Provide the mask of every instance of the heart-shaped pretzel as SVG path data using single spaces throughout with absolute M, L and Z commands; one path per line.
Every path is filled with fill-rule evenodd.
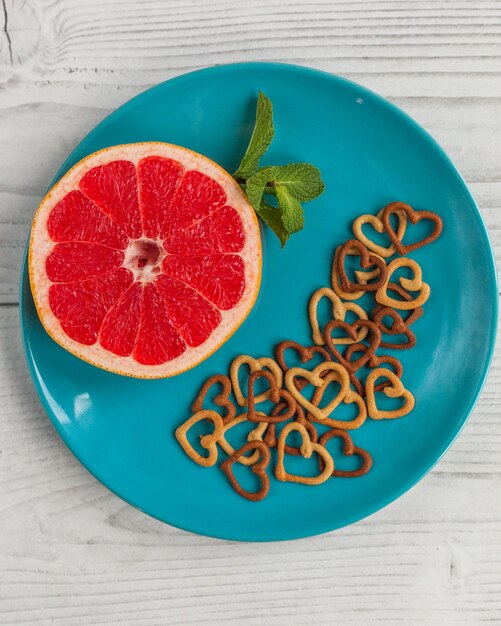
M 365 421 L 367 417 L 367 409 L 364 401 L 360 394 L 349 389 L 343 399 L 343 404 L 348 404 L 355 403 L 358 407 L 358 413 L 356 417 L 349 421 L 343 420 L 338 420 L 331 417 L 322 417 L 320 420 L 315 414 L 310 411 L 308 413 L 308 419 L 314 422 L 322 424 L 331 428 L 337 428 L 345 430 L 351 430 L 359 428 Z M 311 403 L 316 406 L 319 405 L 329 384 L 334 381 L 341 383 L 338 371 L 328 373 L 324 378 L 325 384 L 315 389 Z
M 291 393 L 285 389 L 280 388 L 275 377 L 270 371 L 263 370 L 259 370 L 251 373 L 248 383 L 248 420 L 254 422 L 261 422 L 274 423 L 285 421 L 293 416 L 296 410 L 296 401 Z M 255 407 L 257 398 L 263 397 L 264 394 L 255 397 L 254 387 L 257 379 L 265 377 L 270 387 L 268 394 L 268 398 L 277 406 L 282 400 L 287 407 L 285 412 L 276 415 L 266 415 L 257 411 Z
M 400 310 L 412 310 L 424 304 L 430 295 L 430 286 L 422 280 L 422 271 L 419 265 L 413 259 L 402 257 L 393 260 L 388 267 L 387 279 L 385 284 L 378 288 L 375 295 L 376 301 L 380 304 Z M 414 276 L 412 279 L 401 277 L 398 279 L 401 286 L 406 290 L 415 292 L 419 291 L 419 295 L 415 298 L 409 301 L 397 300 L 388 296 L 387 289 L 393 273 L 401 267 L 409 267 L 413 272 Z
M 286 482 L 294 482 L 309 485 L 317 485 L 323 483 L 331 476 L 334 469 L 334 463 L 331 456 L 325 448 L 317 443 L 312 442 L 309 437 L 308 432 L 302 424 L 296 422 L 292 422 L 284 426 L 280 434 L 277 449 L 277 462 L 275 470 L 275 475 L 278 480 Z M 313 453 L 316 453 L 323 459 L 324 467 L 320 474 L 316 476 L 302 476 L 288 473 L 284 468 L 285 443 L 288 436 L 292 431 L 298 432 L 302 438 L 302 443 L 300 447 L 301 455 L 305 458 L 311 458 Z
M 234 404 L 230 399 L 231 387 L 231 381 L 226 375 L 216 374 L 217 375 L 210 376 L 204 383 L 197 397 L 192 405 L 192 412 L 196 413 L 202 410 L 207 393 L 212 386 L 219 384 L 223 390 L 214 397 L 213 404 L 214 404 L 226 409 L 226 413 L 223 417 L 223 421 L 226 422 L 230 421 L 236 416 L 236 410 Z
M 364 295 L 364 291 L 360 290 L 352 293 L 345 292 L 341 287 L 338 269 L 338 262 L 341 246 L 338 246 L 335 251 L 331 271 L 331 284 L 332 288 L 337 295 L 345 300 L 351 301 L 359 299 Z M 351 249 L 346 253 L 352 255 L 357 255 L 358 251 L 355 249 Z M 355 272 L 360 283 L 362 278 Z
M 332 320 L 324 327 L 324 339 L 328 348 L 337 361 L 343 365 L 347 369 L 349 373 L 354 373 L 367 362 L 376 351 L 380 343 L 382 337 L 381 332 L 374 322 L 367 320 L 358 320 L 351 324 L 337 320 Z M 362 326 L 368 328 L 371 340 L 367 352 L 354 361 L 350 361 L 343 357 L 332 340 L 332 331 L 336 328 L 340 328 L 352 338 L 355 339 L 357 335 L 357 329 Z
M 246 413 L 243 413 L 224 425 L 223 432 L 217 443 L 226 453 L 231 456 L 235 453 L 235 448 L 226 440 L 226 433 L 234 427 L 244 422 L 248 421 Z M 248 442 L 255 441 L 262 441 L 268 425 L 265 421 L 261 423 L 258 423 L 256 427 L 248 433 L 247 438 Z M 240 456 L 238 462 L 244 465 L 252 465 L 259 459 L 259 452 L 257 449 L 251 456 Z
M 317 313 L 319 303 L 324 297 L 330 300 L 332 304 L 332 318 L 344 321 L 347 312 L 350 311 L 356 314 L 359 319 L 368 319 L 367 314 L 363 308 L 353 302 L 342 302 L 338 295 L 331 289 L 326 286 L 315 291 L 310 300 L 309 307 L 309 316 L 312 333 L 312 337 L 315 344 L 320 345 L 324 345 L 324 341 L 322 333 L 320 330 Z M 352 338 L 339 338 L 333 343 L 344 344 L 354 343 Z M 363 340 L 367 334 L 367 329 L 361 327 L 358 337 L 356 341 L 359 342 Z
M 257 441 L 252 441 L 245 444 L 222 463 L 220 467 L 227 477 L 234 490 L 241 496 L 252 501 L 259 501 L 265 498 L 269 491 L 270 482 L 267 474 L 266 469 L 270 461 L 270 452 L 267 446 L 263 442 Z M 256 492 L 250 492 L 242 488 L 233 473 L 233 465 L 236 461 L 242 463 L 242 458 L 248 458 L 255 457 L 254 453 L 249 457 L 245 457 L 245 453 L 255 450 L 260 460 L 251 465 L 251 471 L 261 480 L 261 488 Z
M 294 421 L 303 425 L 308 432 L 311 441 L 315 443 L 318 441 L 318 434 L 315 427 L 305 416 L 304 411 L 298 403 L 297 406 Z M 276 448 L 278 441 L 276 435 L 276 423 L 270 423 L 267 428 L 263 441 L 271 448 Z M 300 455 L 301 453 L 300 449 L 289 445 L 285 445 L 285 453 L 292 455 Z M 272 414 L 275 412 L 279 413 L 284 407 L 278 404 L 273 410 Z
M 363 231 L 364 224 L 370 224 L 378 234 L 385 232 L 384 224 L 381 219 L 384 208 L 376 216 L 369 214 L 362 215 L 355 219 L 352 226 L 354 236 L 369 249 L 374 252 L 385 258 L 390 257 L 395 253 L 395 246 L 392 244 L 386 247 L 378 244 L 365 235 Z M 407 214 L 402 211 L 395 211 L 398 219 L 398 223 L 396 237 L 401 241 L 405 233 L 407 222 Z
M 202 466 L 207 467 L 213 466 L 217 462 L 218 454 L 217 443 L 224 434 L 224 425 L 222 417 L 216 412 L 211 410 L 201 410 L 193 415 L 184 423 L 176 429 L 175 436 L 188 456 L 196 463 Z M 202 420 L 208 420 L 214 423 L 214 432 L 200 437 L 200 445 L 209 452 L 208 456 L 202 456 L 196 451 L 188 440 L 187 434 L 191 427 Z
M 327 418 L 340 403 L 349 391 L 350 378 L 347 370 L 340 364 L 332 362 L 326 362 L 319 365 L 311 371 L 300 368 L 290 368 L 285 375 L 285 385 L 297 402 L 310 413 L 320 420 Z M 297 388 L 294 383 L 296 378 L 301 378 L 305 379 L 318 388 L 327 385 L 325 375 L 330 371 L 336 371 L 339 375 L 336 380 L 340 385 L 340 389 L 337 395 L 325 406 L 321 408 L 308 400 Z
M 397 343 L 395 342 L 381 341 L 379 345 L 383 348 L 389 348 L 397 350 L 410 349 L 416 344 L 416 335 L 409 329 L 399 313 L 395 309 L 388 307 L 383 307 L 374 315 L 373 320 L 382 333 L 393 335 L 404 335 L 408 341 Z M 383 319 L 386 317 L 391 317 L 393 321 L 391 326 L 389 327 L 383 324 Z
M 379 355 L 373 354 L 366 364 L 369 368 L 373 369 L 384 365 L 382 364 L 389 365 L 393 368 L 393 371 L 398 378 L 401 378 L 403 374 L 403 367 L 400 361 L 394 357 L 389 355 Z M 343 357 L 348 361 L 350 361 L 353 354 L 358 352 L 363 353 L 367 353 L 368 347 L 363 344 L 351 344 L 347 349 Z M 374 387 L 375 392 L 380 391 L 391 384 L 390 380 L 379 384 Z M 359 381 L 361 390 L 356 386 L 358 393 L 363 396 L 365 395 L 365 386 Z
M 242 393 L 239 381 L 239 373 L 240 367 L 244 364 L 249 367 L 250 374 L 262 370 L 266 368 L 274 375 L 279 387 L 283 385 L 283 375 L 279 366 L 272 358 L 268 357 L 254 358 L 247 355 L 240 355 L 232 361 L 230 368 L 230 377 L 235 397 L 238 404 L 243 407 L 248 404 L 248 400 Z M 254 399 L 255 403 L 263 402 L 269 398 L 269 391 L 262 393 Z
M 285 360 L 285 352 L 290 349 L 298 353 L 302 364 L 305 364 L 314 358 L 317 353 L 322 357 L 324 361 L 330 361 L 331 357 L 329 353 L 326 349 L 319 346 L 313 346 L 305 347 L 298 343 L 290 340 L 285 340 L 276 345 L 275 350 L 275 357 L 276 361 L 282 370 L 284 374 L 290 369 Z M 296 381 L 296 387 L 300 389 L 307 384 L 307 381 Z
M 400 296 L 404 301 L 412 301 L 414 297 L 410 294 L 397 283 L 389 282 L 387 286 L 387 291 L 393 292 Z M 424 311 L 423 307 L 419 306 L 414 309 L 411 309 L 404 321 L 407 327 L 409 327 L 423 315 Z M 377 304 L 372 311 L 372 319 L 375 315 L 385 305 Z M 391 334 L 389 329 L 381 322 L 380 326 L 379 326 L 383 333 Z
M 356 239 L 352 239 L 343 244 L 339 251 L 337 263 L 338 263 L 338 275 L 341 286 L 344 292 L 353 293 L 371 291 L 375 291 L 383 285 L 386 281 L 388 271 L 384 259 L 374 253 L 369 251 L 366 246 Z M 379 271 L 379 277 L 373 282 L 360 282 L 360 274 L 357 274 L 358 283 L 354 283 L 348 278 L 345 267 L 345 259 L 349 251 L 354 249 L 358 251 L 360 258 L 360 267 L 364 269 L 368 269 L 372 266 L 376 266 Z
M 401 202 L 393 202 L 385 207 L 382 213 L 381 220 L 388 235 L 398 253 L 402 255 L 406 255 L 410 252 L 428 244 L 436 240 L 440 235 L 443 229 L 443 224 L 442 220 L 437 214 L 430 211 L 415 211 L 411 206 Z M 422 220 L 427 220 L 433 222 L 434 226 L 433 230 L 429 235 L 418 241 L 405 246 L 394 230 L 390 220 L 390 216 L 395 213 L 399 216 L 402 212 L 406 214 L 408 222 L 414 225 Z
M 368 473 L 372 466 L 372 458 L 370 454 L 361 448 L 354 446 L 353 442 L 349 434 L 343 430 L 334 428 L 324 433 L 320 439 L 319 443 L 325 448 L 329 440 L 335 437 L 341 439 L 343 443 L 343 456 L 359 456 L 362 460 L 362 465 L 356 470 L 351 471 L 334 469 L 331 475 L 333 477 L 353 478 L 362 476 Z M 323 469 L 323 460 L 319 460 L 320 469 Z
M 377 368 L 370 372 L 367 378 L 366 385 L 366 399 L 369 416 L 374 419 L 392 419 L 401 417 L 408 414 L 413 409 L 415 402 L 413 394 L 405 388 L 400 379 L 392 372 L 384 368 Z M 399 409 L 389 410 L 382 410 L 378 409 L 375 398 L 375 381 L 381 377 L 385 377 L 391 384 L 382 389 L 382 393 L 391 398 L 396 398 L 403 397 L 404 403 Z

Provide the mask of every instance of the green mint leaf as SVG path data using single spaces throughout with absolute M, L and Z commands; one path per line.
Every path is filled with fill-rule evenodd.
M 321 179 L 320 171 L 312 165 L 307 163 L 295 163 L 283 166 L 274 166 L 271 181 L 273 180 L 275 184 L 285 187 L 291 196 L 301 202 L 306 202 L 312 200 L 320 195 L 324 190 L 325 186 Z
M 270 168 L 265 168 L 258 171 L 258 173 L 246 180 L 245 192 L 249 201 L 256 211 L 260 208 L 262 197 L 268 182 L 268 173 L 266 170 Z
M 304 225 L 304 211 L 299 201 L 295 197 L 291 195 L 287 188 L 277 184 L 276 189 L 276 194 L 283 224 L 290 235 L 301 230 Z
M 282 247 L 283 248 L 289 236 L 289 232 L 282 220 L 282 215 L 280 210 L 267 204 L 262 200 L 260 207 L 256 211 L 259 216 L 273 231 L 279 239 Z
M 260 159 L 265 153 L 272 141 L 274 134 L 272 103 L 262 92 L 259 92 L 257 105 L 255 126 L 247 149 L 237 170 L 233 175 L 237 180 L 243 179 L 247 179 L 255 174 L 258 169 Z

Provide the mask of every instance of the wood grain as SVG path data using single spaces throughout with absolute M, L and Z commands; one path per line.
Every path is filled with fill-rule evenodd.
M 145 88 L 177 74 L 210 64 L 252 60 L 284 61 L 317 67 L 351 78 L 389 98 L 429 130 L 451 156 L 474 193 L 490 231 L 499 268 L 501 264 L 501 2 L 488 0 L 396 1 L 356 2 L 249 0 L 243 4 L 226 0 L 2 0 L 0 23 L 0 353 L 0 625 L 43 624 L 51 625 L 277 624 L 473 624 L 501 622 L 501 422 L 501 354 L 498 348 L 490 376 L 475 412 L 450 452 L 417 487 L 386 509 L 347 529 L 303 541 L 261 545 L 220 542 L 191 535 L 150 519 L 112 495 L 82 468 L 56 435 L 35 396 L 20 347 L 17 301 L 19 268 L 32 214 L 59 163 L 87 132 L 112 109 Z

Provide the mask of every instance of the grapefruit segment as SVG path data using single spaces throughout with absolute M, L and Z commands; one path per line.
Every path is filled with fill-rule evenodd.
M 197 347 L 206 341 L 214 329 L 220 324 L 222 317 L 220 311 L 209 303 L 204 297 L 180 281 L 165 275 L 161 275 L 154 281 L 165 302 L 169 317 L 177 331 L 189 347 Z
M 239 252 L 245 244 L 245 234 L 241 218 L 236 210 L 228 206 L 224 206 L 185 229 L 177 232 L 164 242 L 166 252 L 174 254 L 208 254 L 220 252 Z
M 174 328 L 169 317 L 162 297 L 153 282 L 144 286 L 143 291 L 141 318 L 137 340 L 134 348 L 133 355 L 137 362 L 146 365 L 158 365 L 174 359 L 183 353 L 186 349 L 186 345 Z
M 129 160 L 115 160 L 106 164 L 94 167 L 84 175 L 79 184 L 81 191 L 115 222 L 130 238 L 138 238 L 141 234 L 141 223 L 138 199 L 137 175 L 135 165 Z
M 138 165 L 139 189 L 139 197 L 142 221 L 143 235 L 150 238 L 157 238 L 161 232 L 165 231 L 168 220 L 170 206 L 184 170 L 183 166 L 177 161 L 163 157 L 153 156 L 141 160 Z
M 137 282 L 130 286 L 108 311 L 103 321 L 99 335 L 99 342 L 104 348 L 117 355 L 124 356 L 129 356 L 134 348 L 139 328 L 143 290 L 141 283 Z
M 240 256 L 228 254 L 214 254 L 205 256 L 198 255 L 186 256 L 171 255 L 167 256 L 163 264 L 164 273 L 185 283 L 198 291 L 221 310 L 232 309 L 241 297 L 245 286 L 245 271 L 244 264 Z
M 171 209 L 168 214 L 161 236 L 164 239 L 176 234 L 179 230 L 190 226 L 195 222 L 207 216 L 211 213 L 224 206 L 226 202 L 226 194 L 219 183 L 202 172 L 191 170 L 184 175 L 178 187 L 174 196 Z
M 49 289 L 48 295 L 50 307 L 66 334 L 72 339 L 81 344 L 90 345 L 96 342 L 104 317 L 114 303 L 131 284 L 133 279 L 131 273 L 122 267 L 107 274 L 107 275 L 79 282 L 58 284 L 52 284 Z
M 56 242 L 81 241 L 101 244 L 118 249 L 125 249 L 128 240 L 127 235 L 100 209 L 93 203 L 79 190 L 73 190 L 57 203 L 48 218 L 47 226 L 49 237 Z
M 49 280 L 53 282 L 74 282 L 105 274 L 111 270 L 121 266 L 124 259 L 124 252 L 97 244 L 84 242 L 64 242 L 55 245 L 46 260 L 46 270 Z
M 249 313 L 258 293 L 261 273 L 261 248 L 258 222 L 254 211 L 237 183 L 221 168 L 203 156 L 173 145 L 152 142 L 114 146 L 88 156 L 67 173 L 49 192 L 42 202 L 34 219 L 29 249 L 30 283 L 39 317 L 48 333 L 62 346 L 77 356 L 99 367 L 130 376 L 152 378 L 173 376 L 194 366 L 215 351 L 238 327 Z

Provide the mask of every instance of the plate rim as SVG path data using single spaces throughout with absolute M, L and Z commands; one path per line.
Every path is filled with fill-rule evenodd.
M 280 536 L 265 538 L 201 531 L 188 524 L 180 524 L 151 513 L 131 501 L 119 488 L 111 487 L 107 479 L 95 470 L 74 451 L 64 430 L 48 402 L 36 372 L 37 368 L 31 352 L 25 324 L 26 294 L 30 292 L 27 264 L 29 232 L 22 261 L 19 291 L 19 315 L 23 348 L 29 372 L 41 404 L 56 431 L 72 454 L 90 474 L 110 491 L 128 504 L 155 519 L 176 528 L 199 535 L 221 540 L 262 543 L 300 539 L 316 536 L 341 529 L 371 516 L 400 498 L 424 478 L 439 462 L 453 444 L 469 419 L 482 393 L 493 359 L 497 335 L 499 310 L 499 293 L 495 254 L 484 218 L 468 186 L 452 160 L 430 133 L 399 107 L 370 89 L 353 81 L 324 70 L 288 63 L 250 61 L 208 66 L 174 76 L 142 91 L 110 112 L 81 139 L 60 165 L 48 189 L 59 179 L 72 160 L 71 156 L 75 150 L 85 144 L 111 117 L 133 105 L 147 94 L 161 88 L 167 83 L 180 82 L 202 74 L 237 71 L 242 68 L 278 70 L 310 76 L 316 75 L 353 88 L 387 108 L 408 124 L 430 144 L 448 166 L 474 211 L 488 255 L 489 288 L 492 296 L 492 323 L 490 329 L 488 353 L 471 399 L 465 410 L 464 416 L 439 448 L 440 452 L 433 462 L 424 465 L 402 486 L 393 491 L 391 495 L 380 499 L 376 504 L 364 509 L 363 515 L 353 515 L 334 527 L 328 523 L 319 523 L 313 531 L 297 532 L 282 532 Z

